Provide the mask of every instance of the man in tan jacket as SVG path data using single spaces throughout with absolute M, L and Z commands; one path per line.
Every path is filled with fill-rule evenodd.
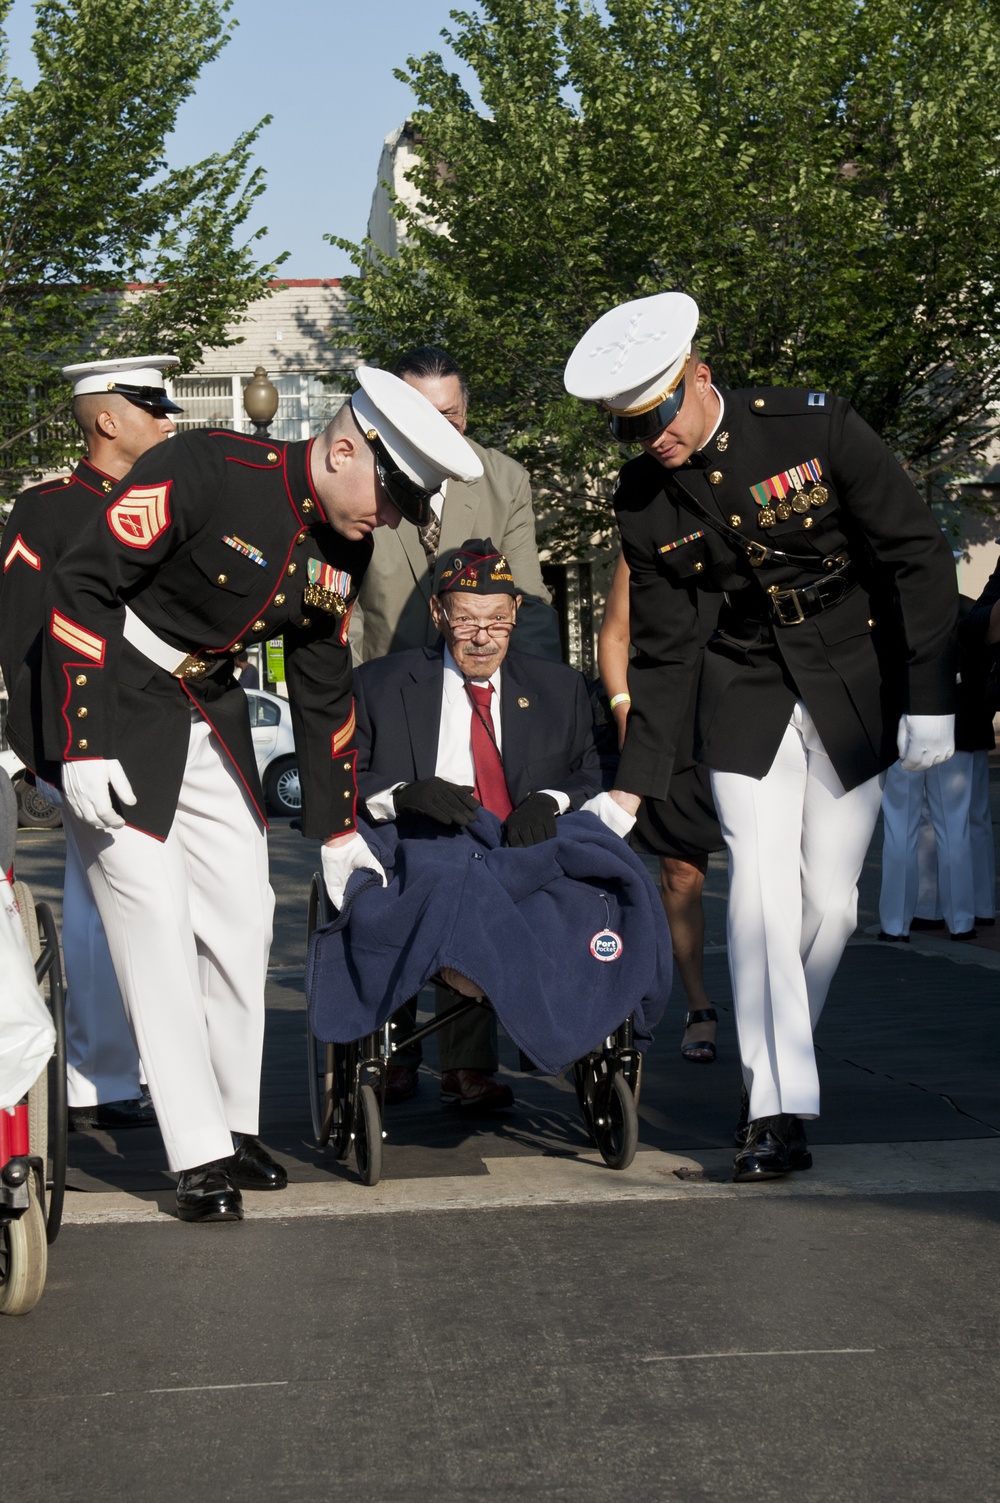
M 517 650 L 553 660 L 562 659 L 557 616 L 551 605 L 538 560 L 530 483 L 524 468 L 502 453 L 468 441 L 483 464 L 484 475 L 469 484 L 450 480 L 432 502 L 434 513 L 428 526 L 420 529 L 405 520 L 390 537 L 375 533 L 375 549 L 352 619 L 350 638 L 356 664 L 397 651 L 434 645 L 438 637 L 429 608 L 437 559 L 470 537 L 490 537 L 505 556 L 524 595 L 512 644 Z M 407 353 L 394 365 L 394 373 L 423 393 L 460 433 L 465 433 L 469 391 L 459 367 L 444 351 L 425 345 Z

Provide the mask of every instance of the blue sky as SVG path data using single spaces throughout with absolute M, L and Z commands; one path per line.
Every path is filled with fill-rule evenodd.
M 413 109 L 413 96 L 392 74 L 409 56 L 437 50 L 459 71 L 457 61 L 439 36 L 453 9 L 474 10 L 474 3 L 456 0 L 236 0 L 231 13 L 241 24 L 219 59 L 202 73 L 195 96 L 182 107 L 168 153 L 173 164 L 181 165 L 230 146 L 238 133 L 269 112 L 274 118 L 257 143 L 256 160 L 266 169 L 268 188 L 257 204 L 252 226 L 268 226 L 264 254 L 291 253 L 281 272 L 291 278 L 336 277 L 350 270 L 348 257 L 322 240 L 328 231 L 357 241 L 364 236 L 383 138 Z M 36 73 L 29 46 L 34 17 L 31 0 L 15 0 L 6 30 L 9 71 L 28 84 Z

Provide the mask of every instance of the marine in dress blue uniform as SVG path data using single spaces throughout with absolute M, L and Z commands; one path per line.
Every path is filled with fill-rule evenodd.
M 61 372 L 73 385 L 73 414 L 89 451 L 70 475 L 51 479 L 20 492 L 9 516 L 0 550 L 0 661 L 10 696 L 7 727 L 9 743 L 36 776 L 56 786 L 51 796 L 58 800 L 59 764 L 45 757 L 39 708 L 45 589 L 54 565 L 76 539 L 90 517 L 103 510 L 111 492 L 139 455 L 174 431 L 173 414 L 181 411 L 164 387 L 164 372 L 180 363 L 175 356 L 155 355 L 72 364 Z M 113 1129 L 152 1124 L 152 1112 L 141 1094 L 139 1058 L 122 1003 L 107 944 L 71 825 L 67 823 L 65 879 L 62 914 L 62 941 L 68 984 L 66 1008 L 68 1100 L 71 1126 Z
M 887 448 L 845 400 L 826 392 L 782 389 L 720 390 L 695 349 L 698 306 L 685 294 L 669 293 L 624 304 L 597 321 L 578 344 L 565 370 L 569 392 L 604 405 L 614 437 L 646 451 L 623 468 L 614 504 L 631 577 L 631 707 L 615 793 L 630 808 L 638 796 L 665 796 L 693 674 L 699 672 L 695 751 L 711 771 L 712 790 L 730 856 L 729 952 L 747 1100 L 734 1173 L 737 1180 L 772 1177 L 811 1163 L 801 1121 L 818 1115 L 820 1095 L 811 1035 L 855 918 L 857 880 L 878 811 L 880 774 L 899 754 L 907 766 L 931 766 L 953 749 L 955 579 L 950 550 L 923 501 Z M 725 594 L 717 628 L 701 655 L 698 648 L 699 599 L 705 589 Z
M 178 1210 L 184 1220 L 240 1218 L 239 1187 L 281 1188 L 286 1174 L 256 1142 L 263 1021 L 263 993 L 274 903 L 267 875 L 264 809 L 244 695 L 233 675 L 233 660 L 248 642 L 282 635 L 303 797 L 302 832 L 325 842 L 322 857 L 335 902 L 352 868 L 377 864 L 356 829 L 349 614 L 371 551 L 371 530 L 408 513 L 421 520 L 443 476 L 476 474 L 478 463 L 459 434 L 417 393 L 385 372 L 359 369 L 360 389 L 319 438 L 287 445 L 210 429 L 184 434 L 145 454 L 54 572 L 47 598 L 42 704 L 45 755 L 61 762 L 64 796 L 80 837 L 172 1168 L 179 1171 Z

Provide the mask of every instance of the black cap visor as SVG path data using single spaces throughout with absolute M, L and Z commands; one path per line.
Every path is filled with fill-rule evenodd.
M 655 406 L 642 414 L 628 415 L 608 411 L 609 428 L 616 440 L 621 443 L 637 443 L 657 436 L 674 418 L 682 406 L 687 383 L 682 379 L 676 389 Z
M 113 391 L 134 404 L 158 416 L 184 412 L 184 409 L 169 398 L 163 387 L 137 386 L 115 383 Z
M 419 487 L 410 476 L 400 469 L 377 434 L 373 438 L 365 434 L 366 440 L 374 451 L 376 473 L 386 495 L 406 520 L 419 527 L 425 526 L 429 522 L 431 514 L 431 497 L 437 492 Z

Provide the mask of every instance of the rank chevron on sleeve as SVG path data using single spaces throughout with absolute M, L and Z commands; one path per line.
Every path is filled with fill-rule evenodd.
M 105 639 L 90 631 L 53 608 L 50 620 L 50 634 L 54 639 L 97 664 L 103 666 L 106 648 Z
M 31 567 L 36 570 L 41 570 L 41 560 L 40 555 L 33 551 L 24 541 L 22 536 L 18 534 L 4 561 L 3 568 L 5 574 L 16 559 L 20 558 Z

